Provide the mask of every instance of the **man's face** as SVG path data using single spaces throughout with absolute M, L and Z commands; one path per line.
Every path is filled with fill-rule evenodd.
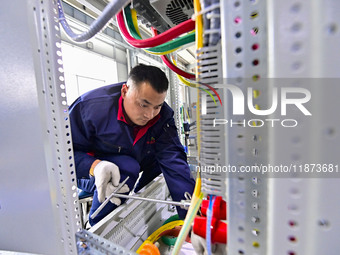
M 160 93 L 154 90 L 148 82 L 143 82 L 138 86 L 129 85 L 124 84 L 121 90 L 121 94 L 124 100 L 123 102 L 125 111 L 129 118 L 134 124 L 142 126 L 146 125 L 148 121 L 152 119 L 159 113 L 164 102 L 166 96 L 166 92 Z

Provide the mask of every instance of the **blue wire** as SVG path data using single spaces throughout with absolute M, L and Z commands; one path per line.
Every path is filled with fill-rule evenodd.
M 212 220 L 213 210 L 213 206 L 216 197 L 212 195 L 210 195 L 209 198 L 209 206 L 207 212 L 207 216 L 206 233 L 206 237 L 207 249 L 208 255 L 211 255 L 211 228 Z

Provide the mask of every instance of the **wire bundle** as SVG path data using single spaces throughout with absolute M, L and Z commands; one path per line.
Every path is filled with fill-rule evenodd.
M 193 30 L 195 26 L 195 22 L 194 21 L 190 19 L 168 30 L 163 33 L 158 35 L 151 38 L 143 39 L 137 39 L 132 36 L 129 32 L 125 24 L 124 18 L 124 14 L 125 8 L 124 11 L 119 12 L 116 16 L 117 20 L 117 23 L 121 33 L 129 44 L 137 48 L 146 48 L 158 46 L 167 42 L 185 33 L 189 32 Z
M 195 41 L 195 33 L 192 31 L 195 27 L 195 22 L 190 19 L 178 25 L 159 35 L 156 35 L 152 38 L 142 39 L 138 28 L 136 11 L 130 8 L 130 4 L 117 14 L 117 20 L 119 28 L 126 41 L 133 46 L 139 48 L 145 48 L 144 50 L 152 54 L 161 55 L 162 60 L 168 67 L 182 78 L 181 80 L 185 85 L 189 84 L 182 77 L 193 80 L 195 79 L 195 75 L 184 71 L 179 68 L 172 62 L 169 59 L 166 55 L 180 48 L 185 45 Z M 57 1 L 59 21 L 67 35 L 72 41 L 79 43 L 86 42 L 98 33 L 117 12 L 120 9 L 129 2 L 128 0 L 120 1 L 116 0 L 110 2 L 103 12 L 101 16 L 91 24 L 89 30 L 79 34 L 75 33 L 70 27 L 65 17 L 62 5 L 61 0 Z M 199 88 L 199 84 L 191 84 L 191 87 Z M 221 101 L 217 93 L 210 87 L 218 97 L 221 103 Z M 216 105 L 216 101 L 210 93 L 209 94 L 213 99 Z M 128 26 L 128 30 L 125 24 L 124 17 Z M 185 33 L 187 33 L 185 36 L 179 36 Z
M 194 74 L 188 73 L 180 69 L 176 66 L 176 63 L 174 59 L 174 63 L 170 61 L 168 57 L 166 55 L 162 55 L 161 57 L 163 61 L 171 70 L 175 72 L 181 81 L 186 85 L 190 87 L 195 87 L 201 89 L 200 87 L 200 84 L 206 86 L 214 92 L 217 96 L 222 106 L 222 102 L 219 96 L 219 95 L 214 88 L 207 84 L 201 83 L 192 83 L 185 81 L 184 77 L 191 80 L 195 80 L 196 76 Z M 207 92 L 212 98 L 216 105 L 216 101 L 212 95 L 207 90 L 203 89 L 201 90 L 203 90 Z M 153 28 L 152 27 L 153 34 L 156 35 L 157 35 L 157 31 Z
M 195 34 L 193 31 L 188 33 L 183 36 L 173 39 L 175 40 L 170 40 L 167 42 L 151 48 L 149 48 L 143 49 L 146 51 L 152 54 L 161 55 L 168 54 L 174 51 L 187 44 L 191 43 L 195 41 Z M 123 11 L 128 30 L 133 38 L 136 39 L 141 40 L 142 38 L 139 31 L 137 21 L 137 14 L 135 10 L 134 9 L 130 9 L 130 6 L 126 6 Z
M 189 73 L 177 67 L 169 58 L 166 54 L 172 53 L 185 45 L 195 41 L 196 35 L 192 30 L 195 28 L 195 21 L 190 19 L 176 26 L 161 34 L 157 34 L 156 29 L 152 28 L 152 30 L 154 37 L 145 39 L 142 39 L 138 28 L 136 11 L 127 6 L 116 16 L 119 29 L 127 43 L 128 43 L 134 47 L 143 48 L 146 52 L 160 56 L 163 61 L 170 69 L 176 73 L 181 81 L 186 85 L 190 87 L 200 88 L 200 84 L 206 86 L 216 94 L 222 106 L 221 100 L 215 89 L 209 85 L 201 83 L 191 83 L 185 80 L 184 78 L 191 80 L 195 80 L 195 74 Z M 209 93 L 216 105 L 216 101 L 212 95 L 207 90 L 201 89 Z M 186 35 L 180 36 L 185 33 Z

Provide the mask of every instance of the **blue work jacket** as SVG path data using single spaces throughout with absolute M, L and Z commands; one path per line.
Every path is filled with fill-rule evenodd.
M 192 194 L 195 183 L 190 174 L 190 170 L 187 161 L 187 157 L 183 147 L 178 137 L 177 129 L 173 117 L 174 113 L 168 104 L 164 103 L 159 114 L 145 126 L 139 129 L 137 136 L 135 128 L 119 118 L 124 118 L 119 113 L 119 104 L 122 103 L 121 92 L 121 88 L 124 83 L 118 83 L 99 88 L 86 93 L 78 98 L 70 107 L 69 113 L 72 133 L 72 137 L 77 178 L 89 178 L 89 170 L 93 162 L 97 159 L 101 159 L 107 156 L 122 155 L 126 155 L 130 156 L 143 166 L 144 169 L 153 166 L 156 161 L 163 174 L 173 200 L 178 201 L 184 198 L 184 193 L 188 192 Z M 186 211 L 181 210 L 177 207 L 180 218 L 184 218 Z M 131 183 L 130 188 L 134 188 Z

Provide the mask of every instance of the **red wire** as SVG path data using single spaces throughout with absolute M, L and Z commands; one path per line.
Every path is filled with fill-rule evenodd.
M 192 80 L 195 80 L 195 75 L 190 73 L 188 73 L 180 69 L 169 60 L 166 55 L 161 55 L 161 58 L 166 65 L 173 71 L 179 75 Z M 216 90 L 212 87 L 210 85 L 199 82 L 199 84 L 201 84 L 207 87 L 213 91 L 218 98 L 219 101 L 222 106 L 222 102 L 220 97 Z M 154 35 L 155 36 L 157 36 L 157 31 L 154 27 L 151 28 Z
M 186 72 L 180 69 L 171 62 L 166 55 L 162 55 L 160 56 L 164 63 L 173 71 L 179 75 L 191 80 L 195 80 L 195 75 Z
M 199 84 L 204 85 L 211 89 L 215 94 L 218 98 L 219 101 L 222 107 L 222 102 L 220 97 L 216 90 L 214 88 L 207 84 L 200 82 L 198 82 Z
M 195 29 L 195 21 L 194 21 L 190 19 L 158 35 L 151 38 L 144 39 L 140 40 L 138 40 L 132 37 L 129 33 L 126 27 L 124 20 L 123 11 L 121 11 L 116 15 L 118 26 L 121 32 L 125 38 L 128 43 L 137 48 L 145 48 L 154 47 L 160 45 L 169 41 L 181 35 L 181 34 L 189 32 Z
M 188 79 L 195 80 L 195 75 L 190 73 L 188 73 L 180 69 L 175 65 L 174 65 L 172 61 L 170 61 L 166 55 L 162 55 L 160 56 L 164 63 L 173 71 L 179 75 L 184 77 Z M 154 36 L 154 37 L 158 36 L 157 30 L 153 27 L 151 27 L 152 32 Z
M 168 59 L 166 55 L 161 55 L 161 57 L 164 63 L 173 71 L 179 75 L 180 75 L 188 79 L 195 80 L 195 75 L 188 73 L 180 69 L 176 66 Z M 199 82 L 199 84 L 203 85 L 207 87 L 213 91 L 218 98 L 218 99 L 222 106 L 222 102 L 220 97 L 216 90 L 211 86 L 207 84 Z

